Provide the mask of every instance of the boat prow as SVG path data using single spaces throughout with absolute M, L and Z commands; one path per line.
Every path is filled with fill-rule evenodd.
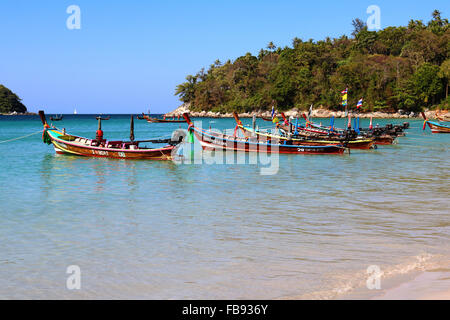
M 425 130 L 427 125 L 431 130 L 432 133 L 450 133 L 450 123 L 444 123 L 444 122 L 428 120 L 424 112 L 422 112 L 422 117 L 423 115 L 424 121 L 423 130 Z

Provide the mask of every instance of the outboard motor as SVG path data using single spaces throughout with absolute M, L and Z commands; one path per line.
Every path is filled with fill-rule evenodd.
M 182 129 L 176 129 L 172 134 L 171 141 L 168 143 L 171 145 L 175 145 L 179 144 L 183 142 L 186 136 L 186 131 Z
M 381 136 L 383 134 L 383 130 L 380 128 L 377 128 L 373 129 L 373 135 L 376 136 Z
M 353 129 L 349 129 L 344 131 L 344 139 L 347 140 L 354 140 L 357 136 L 357 134 L 355 130 Z

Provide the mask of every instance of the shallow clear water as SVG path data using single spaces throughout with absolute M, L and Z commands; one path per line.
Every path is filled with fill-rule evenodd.
M 352 151 L 351 155 L 329 156 L 280 155 L 277 175 L 260 175 L 261 165 L 177 164 L 170 162 L 132 161 L 55 155 L 53 148 L 42 143 L 40 134 L 0 145 L 0 298 L 119 298 L 184 299 L 335 298 L 365 284 L 367 266 L 379 265 L 386 278 L 415 271 L 442 268 L 450 260 L 449 171 L 449 151 L 450 135 L 432 135 L 421 131 L 422 121 L 413 119 L 407 136 L 399 139 L 399 145 L 383 146 L 373 151 Z M 0 142 L 42 130 L 38 117 L 1 117 L 0 122 Z M 94 116 L 67 116 L 55 124 L 74 134 L 93 137 L 97 126 Z M 167 136 L 180 124 L 150 124 L 135 119 L 135 133 L 137 140 Z M 119 139 L 129 137 L 129 116 L 113 115 L 111 120 L 102 122 L 106 138 Z M 70 264 L 81 267 L 81 290 L 68 290 L 66 269 Z M 235 128 L 233 119 L 203 119 L 203 127 Z M 380 125 L 390 122 L 399 123 L 403 120 L 379 121 Z M 362 120 L 362 126 L 368 126 L 368 120 Z M 337 125 L 344 125 L 345 120 L 338 120 Z

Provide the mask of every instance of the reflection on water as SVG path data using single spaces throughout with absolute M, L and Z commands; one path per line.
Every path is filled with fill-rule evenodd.
M 450 136 L 423 134 L 419 128 L 421 122 L 416 120 L 410 133 L 395 146 L 381 147 L 373 152 L 355 151 L 349 156 L 280 156 L 280 169 L 277 175 L 261 177 L 258 165 L 177 165 L 171 162 L 135 161 L 59 156 L 37 138 L 24 140 L 8 147 L 8 156 L 0 164 L 0 212 L 0 298 L 299 298 L 334 298 L 364 283 L 368 265 L 379 265 L 390 277 L 398 274 L 437 268 L 450 257 L 449 239 L 448 190 L 450 174 L 448 170 Z M 65 289 L 66 267 L 74 263 L 82 269 L 82 290 L 75 292 Z M 104 132 L 115 138 L 126 136 L 129 118 L 110 119 Z M 167 134 L 168 127 L 138 122 L 135 131 L 143 137 L 155 137 Z M 90 135 L 95 123 L 68 119 L 64 126 L 79 134 Z M 13 127 L 20 136 L 34 130 L 35 123 L 24 121 Z M 231 119 L 219 119 L 213 124 L 220 129 L 234 127 Z

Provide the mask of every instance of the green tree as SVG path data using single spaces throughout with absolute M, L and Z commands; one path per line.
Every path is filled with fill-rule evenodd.
M 432 14 L 433 19 L 428 23 L 428 28 L 434 33 L 438 35 L 441 35 L 447 31 L 449 27 L 449 23 L 448 19 L 443 19 L 441 18 L 441 14 L 439 10 L 434 10 Z
M 378 37 L 377 32 L 373 31 L 368 31 L 367 27 L 364 27 L 356 36 L 357 44 L 356 42 L 356 47 L 364 52 L 371 54 L 375 53 L 375 44 L 377 40 Z
M 276 48 L 276 47 L 272 41 L 267 45 L 267 47 L 270 51 L 274 51 Z
M 411 91 L 415 94 L 419 101 L 427 106 L 429 106 L 435 103 L 437 97 L 443 93 L 443 87 L 441 78 L 439 77 L 440 67 L 426 63 L 419 67 L 417 71 L 413 74 L 410 80 L 410 85 Z
M 186 78 L 187 82 L 180 84 L 176 87 L 175 94 L 180 96 L 180 100 L 184 102 L 191 102 L 194 100 L 195 96 L 195 87 L 197 80 L 197 76 L 188 75 Z
M 352 33 L 352 36 L 356 38 L 356 37 L 364 28 L 368 28 L 367 27 L 366 23 L 362 20 L 358 18 L 352 20 L 352 25 L 354 29 Z
M 447 100 L 448 96 L 448 92 L 450 76 L 450 59 L 445 60 L 443 63 L 440 67 L 439 76 L 444 80 L 445 84 L 445 96 Z

